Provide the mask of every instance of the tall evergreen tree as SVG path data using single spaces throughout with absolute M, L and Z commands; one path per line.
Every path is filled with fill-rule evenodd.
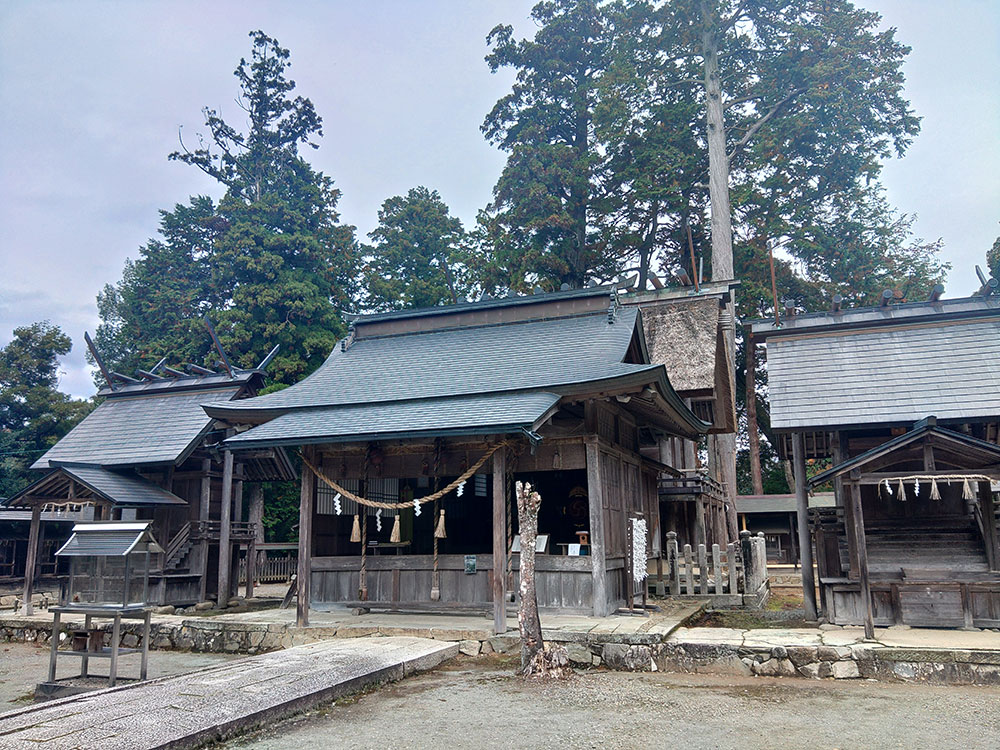
M 93 405 L 86 401 L 72 399 L 58 390 L 58 359 L 71 351 L 71 339 L 56 326 L 44 321 L 15 329 L 13 339 L 0 350 L 0 497 L 10 496 L 32 480 L 27 468 L 90 411 Z
M 126 369 L 163 355 L 210 361 L 210 344 L 197 319 L 206 314 L 212 318 L 229 355 L 238 366 L 254 367 L 276 343 L 282 348 L 269 369 L 274 380 L 290 385 L 321 363 L 344 330 L 339 310 L 349 306 L 354 297 L 359 255 L 353 227 L 341 223 L 337 209 L 340 193 L 329 177 L 312 169 L 299 150 L 305 145 L 315 148 L 323 123 L 309 100 L 292 94 L 296 83 L 287 77 L 290 53 L 262 31 L 251 32 L 251 59 L 241 59 L 235 73 L 240 85 L 239 104 L 247 114 L 248 126 L 245 132 L 227 122 L 217 110 L 204 109 L 207 135 L 199 137 L 198 148 L 177 150 L 170 158 L 195 166 L 217 180 L 225 192 L 217 204 L 201 197 L 162 215 L 162 240 L 151 240 L 140 252 L 140 259 L 129 263 L 119 284 L 106 287 L 99 300 L 103 323 L 98 332 L 98 343 L 114 366 Z
M 385 200 L 378 214 L 379 224 L 369 235 L 375 244 L 364 248 L 366 262 L 363 271 L 364 307 L 375 312 L 412 307 L 426 307 L 457 302 L 468 293 L 465 265 L 465 233 L 460 220 L 450 215 L 450 211 L 437 192 L 421 186 L 409 190 L 405 196 L 396 196 Z

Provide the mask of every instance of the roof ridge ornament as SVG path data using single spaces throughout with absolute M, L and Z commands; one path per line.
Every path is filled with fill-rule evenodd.
M 354 323 L 352 322 L 349 327 L 348 332 L 348 336 L 341 340 L 341 351 L 346 352 L 356 340 L 356 329 Z
M 610 303 L 609 301 L 608 316 L 608 324 L 610 325 L 615 323 L 621 304 L 618 292 L 616 288 L 612 288 L 609 293 Z

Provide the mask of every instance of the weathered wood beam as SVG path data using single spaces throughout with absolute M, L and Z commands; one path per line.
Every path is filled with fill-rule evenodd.
M 299 528 L 298 570 L 296 583 L 297 593 L 296 621 L 298 626 L 303 627 L 309 625 L 309 609 L 311 590 L 312 531 L 316 476 L 303 464 L 301 476 Z M 316 461 L 315 450 L 308 446 L 303 448 L 304 456 L 312 462 Z
M 493 486 L 493 623 L 494 634 L 506 633 L 506 564 L 507 552 L 506 504 L 510 501 L 506 494 L 507 449 L 500 449 L 493 454 L 492 464 Z
M 201 464 L 200 490 L 199 505 L 199 521 L 208 521 L 210 508 L 212 479 L 211 474 L 212 459 L 204 458 Z M 209 541 L 206 535 L 200 543 L 200 571 L 201 575 L 200 584 L 200 601 L 205 601 L 207 596 L 208 571 Z
M 596 437 L 588 440 L 586 444 L 587 466 L 587 482 L 590 526 L 589 530 L 590 552 L 592 567 L 593 612 L 596 617 L 604 617 L 610 614 L 607 586 L 606 552 L 603 493 L 600 459 L 600 447 Z
M 808 493 L 805 455 L 804 436 L 800 431 L 792 434 L 793 468 L 797 509 L 797 522 L 801 576 L 803 591 L 805 615 L 807 620 L 816 620 L 818 616 L 812 550 L 808 521 Z
M 863 619 L 866 640 L 874 640 L 874 626 L 866 540 L 860 486 L 854 480 L 858 477 L 852 477 L 852 481 L 848 485 L 851 502 L 852 514 L 852 520 L 856 542 L 856 551 Z
M 220 521 L 221 525 L 219 547 L 217 606 L 221 609 L 228 605 L 230 593 L 231 533 L 233 494 L 234 459 L 231 451 L 224 450 Z
M 25 567 L 25 575 L 22 602 L 22 613 L 26 616 L 34 615 L 32 601 L 35 572 L 38 551 L 41 513 L 41 504 L 34 504 L 32 508 L 32 512 L 29 530 L 29 535 Z

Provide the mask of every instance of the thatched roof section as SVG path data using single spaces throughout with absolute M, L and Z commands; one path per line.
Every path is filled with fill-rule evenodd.
M 713 296 L 684 299 L 672 299 L 641 306 L 644 333 L 652 364 L 665 364 L 671 385 L 680 393 L 699 391 L 710 391 L 715 388 L 720 307 L 718 298 Z

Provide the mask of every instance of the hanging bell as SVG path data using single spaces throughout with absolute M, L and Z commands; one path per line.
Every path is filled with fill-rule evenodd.
M 972 500 L 976 498 L 971 488 L 968 478 L 963 479 L 963 485 L 962 498 L 965 500 Z
M 400 543 L 401 539 L 400 532 L 400 516 L 397 512 L 397 514 L 394 518 L 393 526 L 390 537 L 390 543 Z
M 937 483 L 935 479 L 931 479 L 931 488 L 929 498 L 932 500 L 941 500 L 941 495 Z
M 905 487 L 902 479 L 898 479 L 897 493 L 898 499 L 902 502 L 906 502 Z
M 446 539 L 445 518 L 445 512 L 442 508 L 439 513 L 438 522 L 433 536 L 438 539 Z
M 356 513 L 353 518 L 353 526 L 350 538 L 351 543 L 361 543 L 361 536 L 359 520 L 359 517 Z

